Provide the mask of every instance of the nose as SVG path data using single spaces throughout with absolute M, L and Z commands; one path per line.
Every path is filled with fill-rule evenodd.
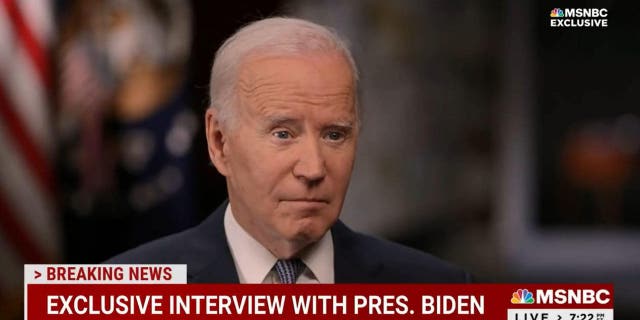
M 299 153 L 298 160 L 293 168 L 293 175 L 300 180 L 301 180 L 310 186 L 316 185 L 322 181 L 326 175 L 326 166 L 324 156 L 323 158 L 321 147 L 318 141 L 312 138 L 308 138 L 300 142 L 298 153 Z

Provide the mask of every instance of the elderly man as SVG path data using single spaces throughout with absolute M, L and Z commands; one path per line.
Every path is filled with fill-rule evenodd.
M 141 246 L 111 259 L 108 263 L 169 263 L 188 264 L 188 282 L 243 283 L 321 283 L 468 282 L 470 278 L 467 273 L 425 253 L 352 231 L 338 220 L 344 200 L 353 167 L 359 130 L 359 119 L 357 97 L 358 73 L 351 54 L 339 37 L 326 28 L 304 20 L 285 18 L 270 18 L 255 22 L 241 29 L 224 43 L 217 52 L 211 75 L 211 107 L 206 111 L 205 121 L 209 156 L 216 169 L 226 177 L 229 199 L 201 224 L 189 230 Z

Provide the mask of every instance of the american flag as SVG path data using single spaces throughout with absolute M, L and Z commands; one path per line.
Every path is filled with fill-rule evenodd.
M 54 29 L 52 10 L 53 2 L 48 0 L 0 0 L 0 271 L 0 296 L 22 289 L 23 263 L 49 263 L 58 261 L 60 244 L 59 220 L 56 215 L 56 205 L 53 160 L 55 147 L 51 124 L 52 104 L 52 81 L 48 50 L 51 43 Z

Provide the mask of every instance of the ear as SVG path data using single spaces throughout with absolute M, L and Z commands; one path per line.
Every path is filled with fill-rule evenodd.
M 212 162 L 221 175 L 227 176 L 228 172 L 227 161 L 225 150 L 225 145 L 227 138 L 223 129 L 222 123 L 218 120 L 219 112 L 216 108 L 210 107 L 206 110 L 205 119 L 206 136 L 209 156 Z

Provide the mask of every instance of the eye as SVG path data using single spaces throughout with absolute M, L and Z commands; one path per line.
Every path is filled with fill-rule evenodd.
M 280 131 L 276 131 L 272 133 L 273 136 L 279 139 L 287 139 L 291 138 L 291 134 L 287 131 L 281 130 Z
M 337 131 L 330 131 L 326 134 L 326 138 L 332 141 L 339 141 L 343 139 L 345 135 L 344 133 Z

